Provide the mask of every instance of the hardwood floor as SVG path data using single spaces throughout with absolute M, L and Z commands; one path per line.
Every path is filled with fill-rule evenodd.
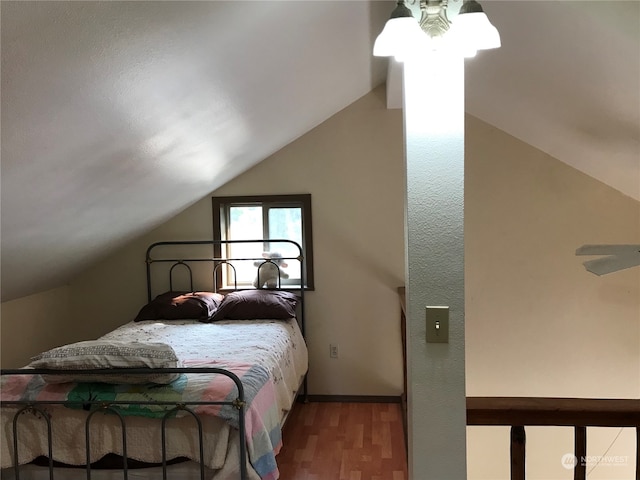
M 406 452 L 400 404 L 388 403 L 323 403 L 296 404 L 286 423 L 283 434 L 283 447 L 277 458 L 281 480 L 407 480 Z

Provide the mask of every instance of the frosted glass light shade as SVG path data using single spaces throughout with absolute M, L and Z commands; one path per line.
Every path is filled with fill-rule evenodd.
M 461 14 L 456 17 L 447 33 L 455 44 L 464 51 L 493 49 L 501 46 L 500 36 L 498 30 L 492 25 L 484 12 L 474 12 Z
M 403 58 L 415 49 L 415 44 L 424 41 L 424 34 L 415 18 L 411 17 L 400 17 L 398 18 L 393 18 L 387 21 L 383 30 L 378 36 L 374 44 L 373 53 L 374 56 L 394 56 L 397 58 Z

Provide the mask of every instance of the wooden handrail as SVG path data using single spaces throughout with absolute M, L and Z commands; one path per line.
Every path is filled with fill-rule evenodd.
M 525 456 L 526 439 L 525 426 L 574 426 L 575 452 L 577 463 L 574 469 L 574 480 L 586 480 L 586 465 L 579 460 L 586 457 L 586 426 L 603 427 L 627 427 L 636 428 L 636 480 L 640 480 L 640 399 L 606 399 L 519 397 L 467 397 L 467 425 L 484 426 L 511 426 L 511 480 L 522 480 L 526 479 Z
M 467 425 L 485 425 L 574 426 L 627 427 L 640 427 L 640 399 L 601 399 L 567 398 L 515 397 L 467 397 Z

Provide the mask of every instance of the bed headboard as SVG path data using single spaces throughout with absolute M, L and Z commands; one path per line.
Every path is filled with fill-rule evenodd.
M 304 281 L 305 277 L 302 247 L 296 241 L 281 239 L 256 239 L 254 240 L 220 240 L 168 241 L 152 243 L 147 249 L 146 254 L 147 301 L 150 302 L 156 295 L 168 291 L 207 291 L 224 293 L 236 290 L 262 288 L 291 291 L 300 297 L 300 320 L 304 335 Z M 295 271 L 301 281 L 288 281 L 287 269 Z M 262 252 L 287 252 L 275 258 L 266 258 Z M 265 286 L 264 280 L 271 277 L 275 278 Z M 259 280 L 257 288 L 252 280 Z

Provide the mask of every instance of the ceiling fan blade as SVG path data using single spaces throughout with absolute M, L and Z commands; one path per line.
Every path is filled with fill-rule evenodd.
M 583 245 L 576 250 L 576 255 L 624 255 L 638 253 L 640 252 L 640 245 L 599 244 L 600 245 Z
M 640 254 L 633 254 L 617 255 L 613 255 L 583 262 L 583 264 L 588 271 L 599 276 L 634 267 L 640 265 Z

